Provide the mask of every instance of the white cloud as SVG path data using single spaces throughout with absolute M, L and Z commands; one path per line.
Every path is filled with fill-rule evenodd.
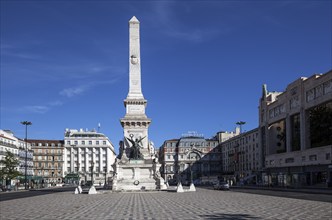
M 59 94 L 63 96 L 65 96 L 69 98 L 73 97 L 74 96 L 79 95 L 85 91 L 86 90 L 86 86 L 85 88 L 83 87 L 78 87 L 76 88 L 71 88 L 63 89 L 62 92 L 61 90 Z
M 63 102 L 59 101 L 52 101 L 54 102 L 49 102 L 48 105 L 51 106 L 62 106 L 63 104 Z
M 185 39 L 194 42 L 200 42 L 211 38 L 215 36 L 218 36 L 221 32 L 222 31 L 214 30 L 207 30 L 195 29 L 197 30 L 187 31 L 188 32 L 180 31 L 172 31 L 168 32 L 168 35 L 176 38 Z
M 37 105 L 25 106 L 17 110 L 21 112 L 35 113 L 39 114 L 43 114 L 49 111 L 54 107 L 62 106 L 63 104 L 63 102 L 59 101 L 54 101 L 50 102 L 45 105 Z
M 26 48 L 22 46 L 18 46 L 16 45 L 14 46 L 10 44 L 1 44 L 1 55 L 3 56 L 7 56 L 12 57 L 18 59 L 16 58 L 31 60 L 44 60 L 42 55 L 37 54 L 33 53 L 29 50 Z
M 226 34 L 232 30 L 224 24 L 222 29 L 213 26 L 209 27 L 209 26 L 200 27 L 196 26 L 194 28 L 184 24 L 177 14 L 175 13 L 176 9 L 174 8 L 183 7 L 184 11 L 189 14 L 193 13 L 191 7 L 187 4 L 180 4 L 180 5 L 175 2 L 159 2 L 153 5 L 153 11 L 156 15 L 157 19 L 154 21 L 164 34 L 174 38 L 194 42 L 194 43 L 201 42 L 208 40 L 221 34 Z
M 115 79 L 100 81 L 94 81 L 87 83 L 87 84 L 76 87 L 68 88 L 64 89 L 59 92 L 60 95 L 65 96 L 69 98 L 73 97 L 74 96 L 79 95 L 96 86 L 104 84 L 112 84 L 117 82 L 118 80 L 118 78 L 113 78 Z
M 48 112 L 50 108 L 46 106 L 41 106 L 38 105 L 34 106 L 27 106 L 23 107 L 23 109 L 21 110 L 30 112 L 34 113 L 38 113 L 43 114 L 47 112 L 47 110 Z

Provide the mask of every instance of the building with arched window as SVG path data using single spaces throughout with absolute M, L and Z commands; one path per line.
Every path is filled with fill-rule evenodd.
M 180 181 L 185 185 L 190 183 L 191 179 L 197 184 L 204 182 L 214 182 L 218 180 L 221 172 L 221 152 L 218 147 L 218 141 L 217 137 L 210 139 L 205 139 L 204 136 L 195 132 L 188 132 L 187 134 L 183 134 L 181 138 L 179 139 L 166 140 L 160 149 L 160 161 L 162 164 L 162 168 L 161 172 L 165 180 L 170 184 L 175 184 Z

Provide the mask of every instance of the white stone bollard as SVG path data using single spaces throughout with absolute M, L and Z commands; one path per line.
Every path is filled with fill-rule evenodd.
M 181 181 L 177 186 L 177 190 L 176 191 L 177 193 L 181 193 L 184 192 L 183 187 L 181 183 Z
M 97 194 L 96 188 L 94 186 L 90 186 L 92 187 L 90 188 L 88 194 Z
M 193 183 L 191 183 L 190 186 L 189 191 L 196 191 L 196 189 Z

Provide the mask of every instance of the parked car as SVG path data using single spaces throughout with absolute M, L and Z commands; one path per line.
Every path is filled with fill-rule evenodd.
M 213 186 L 214 190 L 229 190 L 230 188 L 229 189 L 229 184 L 226 182 L 220 182 L 218 183 Z
M 177 186 L 177 181 L 172 179 L 173 180 L 169 180 L 168 182 L 169 186 Z
M 202 185 L 201 180 L 197 179 L 198 180 L 194 180 L 194 184 L 195 186 L 199 186 Z
M 76 186 L 75 184 L 71 183 L 63 183 L 62 186 L 63 187 Z M 46 186 L 48 185 L 46 184 L 45 184 Z

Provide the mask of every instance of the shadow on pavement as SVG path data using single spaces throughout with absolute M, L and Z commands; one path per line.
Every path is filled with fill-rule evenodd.
M 53 193 L 57 193 L 61 192 L 72 191 L 74 194 L 75 188 L 76 187 L 60 187 L 58 188 L 48 188 L 33 190 L 35 189 L 21 191 L 3 192 L 0 193 L 0 202 L 10 200 L 24 198 L 37 196 L 49 194 Z
M 231 220 L 235 220 L 233 219 L 239 220 L 256 219 L 263 219 L 261 218 L 256 217 L 258 216 L 254 216 L 246 214 L 233 214 L 217 213 L 213 213 L 215 214 L 198 215 L 201 217 L 205 219 L 216 219 Z

